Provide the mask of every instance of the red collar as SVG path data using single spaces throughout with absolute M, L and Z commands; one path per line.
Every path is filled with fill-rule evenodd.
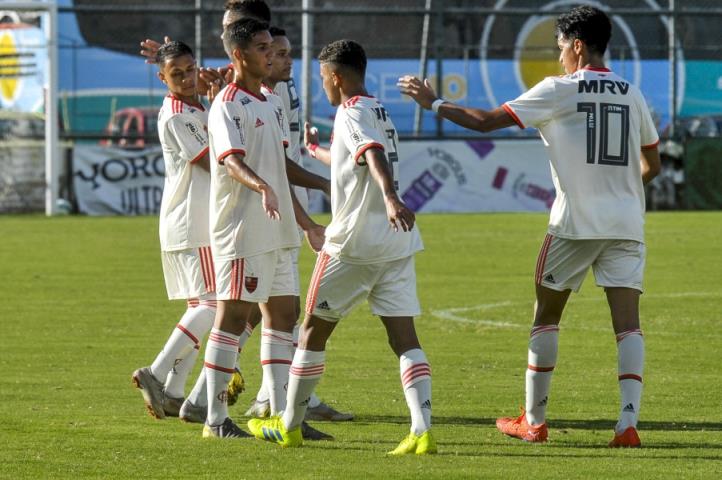
M 264 101 L 264 102 L 268 99 L 262 94 L 258 95 L 244 88 L 239 86 L 237 83 L 234 82 L 229 85 L 231 85 L 235 88 L 248 94 L 252 96 L 260 101 Z
M 172 94 L 169 94 L 166 96 L 194 108 L 200 109 L 201 111 L 205 111 L 205 109 L 202 104 L 192 104 L 184 101 Z
M 611 72 L 611 70 L 605 67 L 592 67 L 586 66 L 588 67 L 584 67 L 580 70 L 585 70 L 599 72 Z

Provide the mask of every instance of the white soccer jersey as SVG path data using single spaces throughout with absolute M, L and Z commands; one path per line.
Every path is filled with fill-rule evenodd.
M 162 251 L 173 251 L 209 245 L 208 217 L 208 207 L 210 195 L 210 177 L 207 171 L 193 164 L 202 158 L 208 151 L 207 122 L 208 114 L 202 106 L 189 105 L 168 94 L 159 112 L 158 131 L 165 164 L 165 180 L 160 212 L 159 232 Z
M 417 224 L 410 232 L 394 231 L 388 221 L 382 191 L 371 175 L 363 157 L 364 152 L 373 147 L 384 150 L 394 175 L 394 183 L 398 189 L 398 137 L 395 127 L 383 105 L 373 97 L 355 96 L 339 106 L 335 118 L 333 140 L 331 146 L 331 191 L 332 221 L 327 227 L 324 251 L 346 263 L 365 264 L 380 263 L 410 256 L 423 248 Z
M 215 257 L 221 261 L 252 256 L 282 248 L 294 248 L 300 245 L 286 172 L 284 148 L 288 145 L 288 128 L 280 99 L 274 95 L 265 95 L 258 97 L 232 83 L 219 92 L 210 110 L 209 117 L 209 137 L 211 160 L 211 199 L 210 214 L 211 244 Z M 272 187 L 279 201 L 280 220 L 270 220 L 263 209 L 260 195 L 230 177 L 223 162 L 226 157 L 232 154 L 243 155 L 245 164 Z
M 644 242 L 643 232 L 645 201 L 640 162 L 641 149 L 655 147 L 659 140 L 649 109 L 639 89 L 608 69 L 585 68 L 569 75 L 547 78 L 519 97 L 503 106 L 522 129 L 526 125 L 538 128 L 550 155 L 552 175 L 557 194 L 550 215 L 549 232 L 554 236 L 573 239 L 626 239 Z

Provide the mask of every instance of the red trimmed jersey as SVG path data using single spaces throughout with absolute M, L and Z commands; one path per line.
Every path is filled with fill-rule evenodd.
M 276 95 L 268 94 L 257 96 L 231 83 L 216 96 L 209 114 L 209 137 L 211 161 L 211 191 L 210 216 L 211 244 L 215 258 L 225 260 L 248 257 L 283 248 L 292 248 L 300 246 L 285 165 L 285 149 L 288 144 L 288 126 L 281 101 Z M 226 169 L 224 159 L 232 154 L 240 156 L 245 164 L 273 188 L 279 202 L 280 220 L 270 220 L 263 209 L 260 194 L 246 187 L 231 177 Z
M 638 88 L 608 69 L 595 69 L 587 68 L 569 75 L 547 78 L 516 99 L 503 106 L 522 129 L 528 126 L 538 128 L 549 153 L 553 180 L 556 190 L 556 197 L 550 213 L 549 233 L 557 237 L 573 239 L 625 239 L 643 242 L 645 198 L 640 165 L 641 149 L 655 147 L 659 140 L 652 117 L 642 94 Z
M 387 111 L 376 98 L 357 95 L 338 107 L 334 123 L 334 133 L 331 148 L 331 195 L 332 221 L 327 227 L 324 251 L 346 263 L 361 264 L 381 263 L 407 257 L 424 248 L 417 225 L 409 232 L 393 231 L 388 220 L 382 190 L 370 173 L 363 154 L 372 147 L 384 151 L 393 173 L 394 183 L 398 190 L 398 135 Z
M 161 249 L 165 251 L 174 251 L 205 246 L 209 246 L 208 215 L 208 208 L 210 193 L 210 178 L 208 172 L 193 164 L 208 154 L 207 111 L 201 106 L 189 105 L 169 94 L 165 99 L 159 113 L 158 122 L 158 131 L 164 159 L 165 169 L 164 187 L 160 210 L 159 230 Z

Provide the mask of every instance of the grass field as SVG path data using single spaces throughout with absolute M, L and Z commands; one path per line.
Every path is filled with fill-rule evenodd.
M 199 427 L 174 420 L 156 421 L 146 415 L 139 393 L 130 384 L 131 371 L 152 361 L 185 306 L 167 301 L 162 280 L 155 218 L 0 217 L 0 478 L 241 478 L 290 479 L 313 478 L 717 478 L 722 468 L 722 331 L 722 212 L 649 214 L 647 224 L 648 254 L 645 289 L 641 306 L 647 353 L 640 431 L 644 449 L 620 451 L 606 448 L 618 410 L 615 343 L 603 294 L 588 277 L 580 293 L 573 296 L 561 325 L 559 361 L 553 380 L 549 409 L 550 441 L 543 445 L 528 445 L 502 436 L 493 427 L 496 416 L 516 414 L 523 403 L 526 350 L 533 300 L 533 270 L 547 221 L 546 215 L 423 215 L 419 219 L 427 250 L 417 257 L 419 292 L 424 311 L 417 328 L 433 369 L 434 428 L 441 454 L 426 458 L 385 458 L 383 454 L 397 444 L 408 430 L 407 412 L 400 386 L 397 361 L 386 344 L 383 328 L 364 305 L 343 321 L 329 344 L 326 373 L 317 391 L 325 401 L 356 414 L 356 421 L 345 424 L 318 423 L 320 428 L 336 436 L 337 441 L 313 443 L 290 451 L 254 440 L 218 442 L 202 440 Z M 238 421 L 259 384 L 258 333 L 250 340 L 242 360 L 249 390 L 230 411 Z M 307 284 L 313 260 L 308 249 L 302 259 L 302 277 Z

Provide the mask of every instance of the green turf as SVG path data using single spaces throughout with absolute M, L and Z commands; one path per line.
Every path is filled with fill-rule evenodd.
M 408 430 L 407 412 L 400 387 L 397 362 L 387 346 L 381 325 L 363 306 L 342 322 L 329 344 L 326 373 L 318 389 L 320 397 L 341 409 L 354 411 L 358 420 L 347 424 L 317 424 L 338 439 L 288 451 L 254 440 L 218 442 L 201 440 L 200 428 L 174 420 L 156 421 L 146 416 L 139 393 L 129 385 L 132 369 L 151 363 L 185 306 L 166 301 L 158 252 L 156 218 L 84 218 L 0 217 L 0 477 L 5 478 L 329 478 L 682 478 L 718 477 L 722 464 L 721 367 L 722 273 L 722 213 L 648 214 L 646 289 L 641 306 L 647 351 L 641 431 L 645 449 L 626 451 L 605 449 L 618 409 L 615 344 L 603 295 L 590 278 L 570 302 L 562 324 L 559 357 L 548 412 L 551 439 L 546 445 L 529 445 L 501 436 L 492 425 L 498 415 L 515 415 L 523 400 L 527 340 L 533 301 L 533 270 L 546 225 L 546 215 L 423 215 L 419 220 L 427 250 L 417 257 L 419 292 L 424 311 L 417 328 L 433 368 L 434 420 L 440 455 L 427 458 L 385 458 L 383 453 L 396 445 Z M 260 377 L 257 333 L 242 356 L 248 385 L 254 394 Z M 313 260 L 309 251 L 302 257 L 302 283 L 308 282 Z M 252 395 L 248 391 L 230 413 L 239 420 Z

